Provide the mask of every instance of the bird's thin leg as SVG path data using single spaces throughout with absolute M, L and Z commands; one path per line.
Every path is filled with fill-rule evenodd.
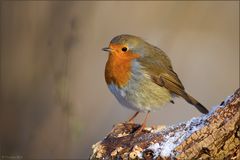
M 127 121 L 130 123 L 134 123 L 134 119 L 139 113 L 139 111 L 138 111 Z
M 142 127 L 138 129 L 136 133 L 137 134 L 141 132 L 146 126 L 146 122 L 149 115 L 150 111 L 148 111 L 143 122 L 141 126 Z

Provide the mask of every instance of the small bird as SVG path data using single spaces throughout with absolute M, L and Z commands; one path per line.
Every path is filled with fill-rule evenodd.
M 151 110 L 160 108 L 160 107 L 169 102 L 174 103 L 173 98 L 179 96 L 185 99 L 189 103 L 197 108 L 202 113 L 206 114 L 208 111 L 204 106 L 186 92 L 183 85 L 174 71 L 169 58 L 162 50 L 150 44 L 139 37 L 125 34 L 116 36 L 112 39 L 108 47 L 101 49 L 110 53 L 105 67 L 105 79 L 109 89 L 123 106 L 134 110 L 137 112 L 128 120 L 131 124 L 139 112 L 147 112 L 147 113 L 139 131 L 140 132 L 146 125 L 147 118 Z

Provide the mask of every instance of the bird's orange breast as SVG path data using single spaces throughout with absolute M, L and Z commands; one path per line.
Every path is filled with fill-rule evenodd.
M 112 83 L 118 86 L 119 88 L 124 86 L 127 84 L 131 77 L 131 74 L 132 60 L 139 57 L 139 55 L 131 53 L 123 55 L 117 54 L 109 54 L 109 56 L 108 60 L 106 64 L 105 73 L 105 79 L 108 85 Z

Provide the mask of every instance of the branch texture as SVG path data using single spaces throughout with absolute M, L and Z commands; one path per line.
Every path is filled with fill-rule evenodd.
M 219 105 L 212 108 L 209 114 L 194 118 L 186 122 L 180 123 L 176 125 L 165 127 L 166 126 L 161 126 L 146 128 L 138 135 L 133 133 L 141 126 L 139 124 L 121 123 L 114 126 L 111 132 L 107 135 L 105 139 L 93 145 L 93 152 L 89 159 L 165 159 L 240 159 L 240 88 L 233 95 L 229 97 Z

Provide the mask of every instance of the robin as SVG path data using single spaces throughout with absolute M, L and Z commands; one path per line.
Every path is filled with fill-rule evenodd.
M 162 50 L 148 43 L 139 37 L 131 35 L 120 35 L 113 38 L 108 47 L 102 49 L 110 53 L 105 68 L 105 79 L 109 89 L 123 106 L 134 110 L 137 112 L 128 120 L 131 124 L 139 112 L 147 112 L 147 113 L 139 131 L 140 132 L 146 125 L 147 118 L 151 110 L 160 108 L 160 107 L 169 102 L 174 103 L 173 98 L 176 97 L 182 97 L 189 103 L 197 108 L 202 113 L 207 114 L 208 110 L 200 103 L 186 92 L 183 85 L 177 75 L 174 71 L 169 58 Z

